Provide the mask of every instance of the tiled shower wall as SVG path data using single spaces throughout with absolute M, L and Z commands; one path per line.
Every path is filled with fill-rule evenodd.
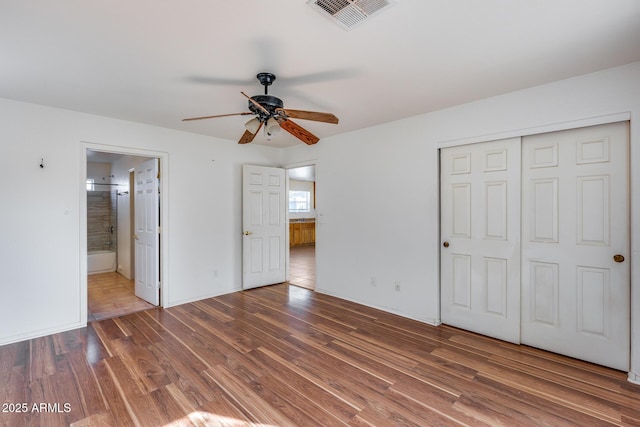
M 117 200 L 116 191 L 87 191 L 87 235 L 88 251 L 108 250 L 117 251 L 117 243 L 116 239 L 117 235 L 117 222 L 116 218 L 117 212 Z

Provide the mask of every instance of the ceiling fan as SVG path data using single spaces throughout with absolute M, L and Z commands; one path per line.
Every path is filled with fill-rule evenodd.
M 264 95 L 257 95 L 250 97 L 243 92 L 240 93 L 248 99 L 248 112 L 235 113 L 209 116 L 186 118 L 181 121 L 189 121 L 241 115 L 254 115 L 255 117 L 245 123 L 246 130 L 238 142 L 240 145 L 252 142 L 259 130 L 264 126 L 266 135 L 270 136 L 282 129 L 309 145 L 317 143 L 320 139 L 310 132 L 291 120 L 291 118 L 316 121 L 326 123 L 337 124 L 339 120 L 336 116 L 330 113 L 285 109 L 283 101 L 276 97 L 268 94 L 268 87 L 277 79 L 273 73 L 259 73 L 256 77 L 264 89 Z

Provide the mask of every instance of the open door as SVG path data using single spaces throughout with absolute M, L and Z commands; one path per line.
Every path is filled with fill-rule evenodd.
M 134 236 L 135 242 L 135 295 L 155 305 L 159 305 L 159 202 L 158 169 L 158 159 L 154 158 L 143 163 L 135 168 L 135 232 Z
M 285 169 L 248 165 L 243 165 L 243 288 L 246 289 L 284 282 L 286 278 L 285 254 L 286 250 L 286 194 Z

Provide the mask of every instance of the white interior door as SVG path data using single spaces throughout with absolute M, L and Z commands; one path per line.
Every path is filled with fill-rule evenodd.
M 284 282 L 286 278 L 285 256 L 286 252 L 286 214 L 285 210 L 287 201 L 285 175 L 285 169 L 250 165 L 243 165 L 243 289 Z
M 135 294 L 139 297 L 155 305 L 159 305 L 159 202 L 158 169 L 158 159 L 151 159 L 139 165 L 135 170 Z
M 444 323 L 515 343 L 519 343 L 520 301 L 520 138 L 441 149 L 441 269 L 441 318 Z
M 624 122 L 532 136 L 523 138 L 522 281 L 522 343 L 622 370 L 629 369 L 630 335 L 630 261 L 616 262 L 613 256 L 620 255 L 629 259 L 628 123 Z

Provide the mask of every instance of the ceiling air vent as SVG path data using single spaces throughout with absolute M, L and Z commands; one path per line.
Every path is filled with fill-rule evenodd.
M 309 0 L 308 4 L 325 16 L 343 28 L 349 30 L 376 14 L 389 7 L 396 4 L 398 0 Z

